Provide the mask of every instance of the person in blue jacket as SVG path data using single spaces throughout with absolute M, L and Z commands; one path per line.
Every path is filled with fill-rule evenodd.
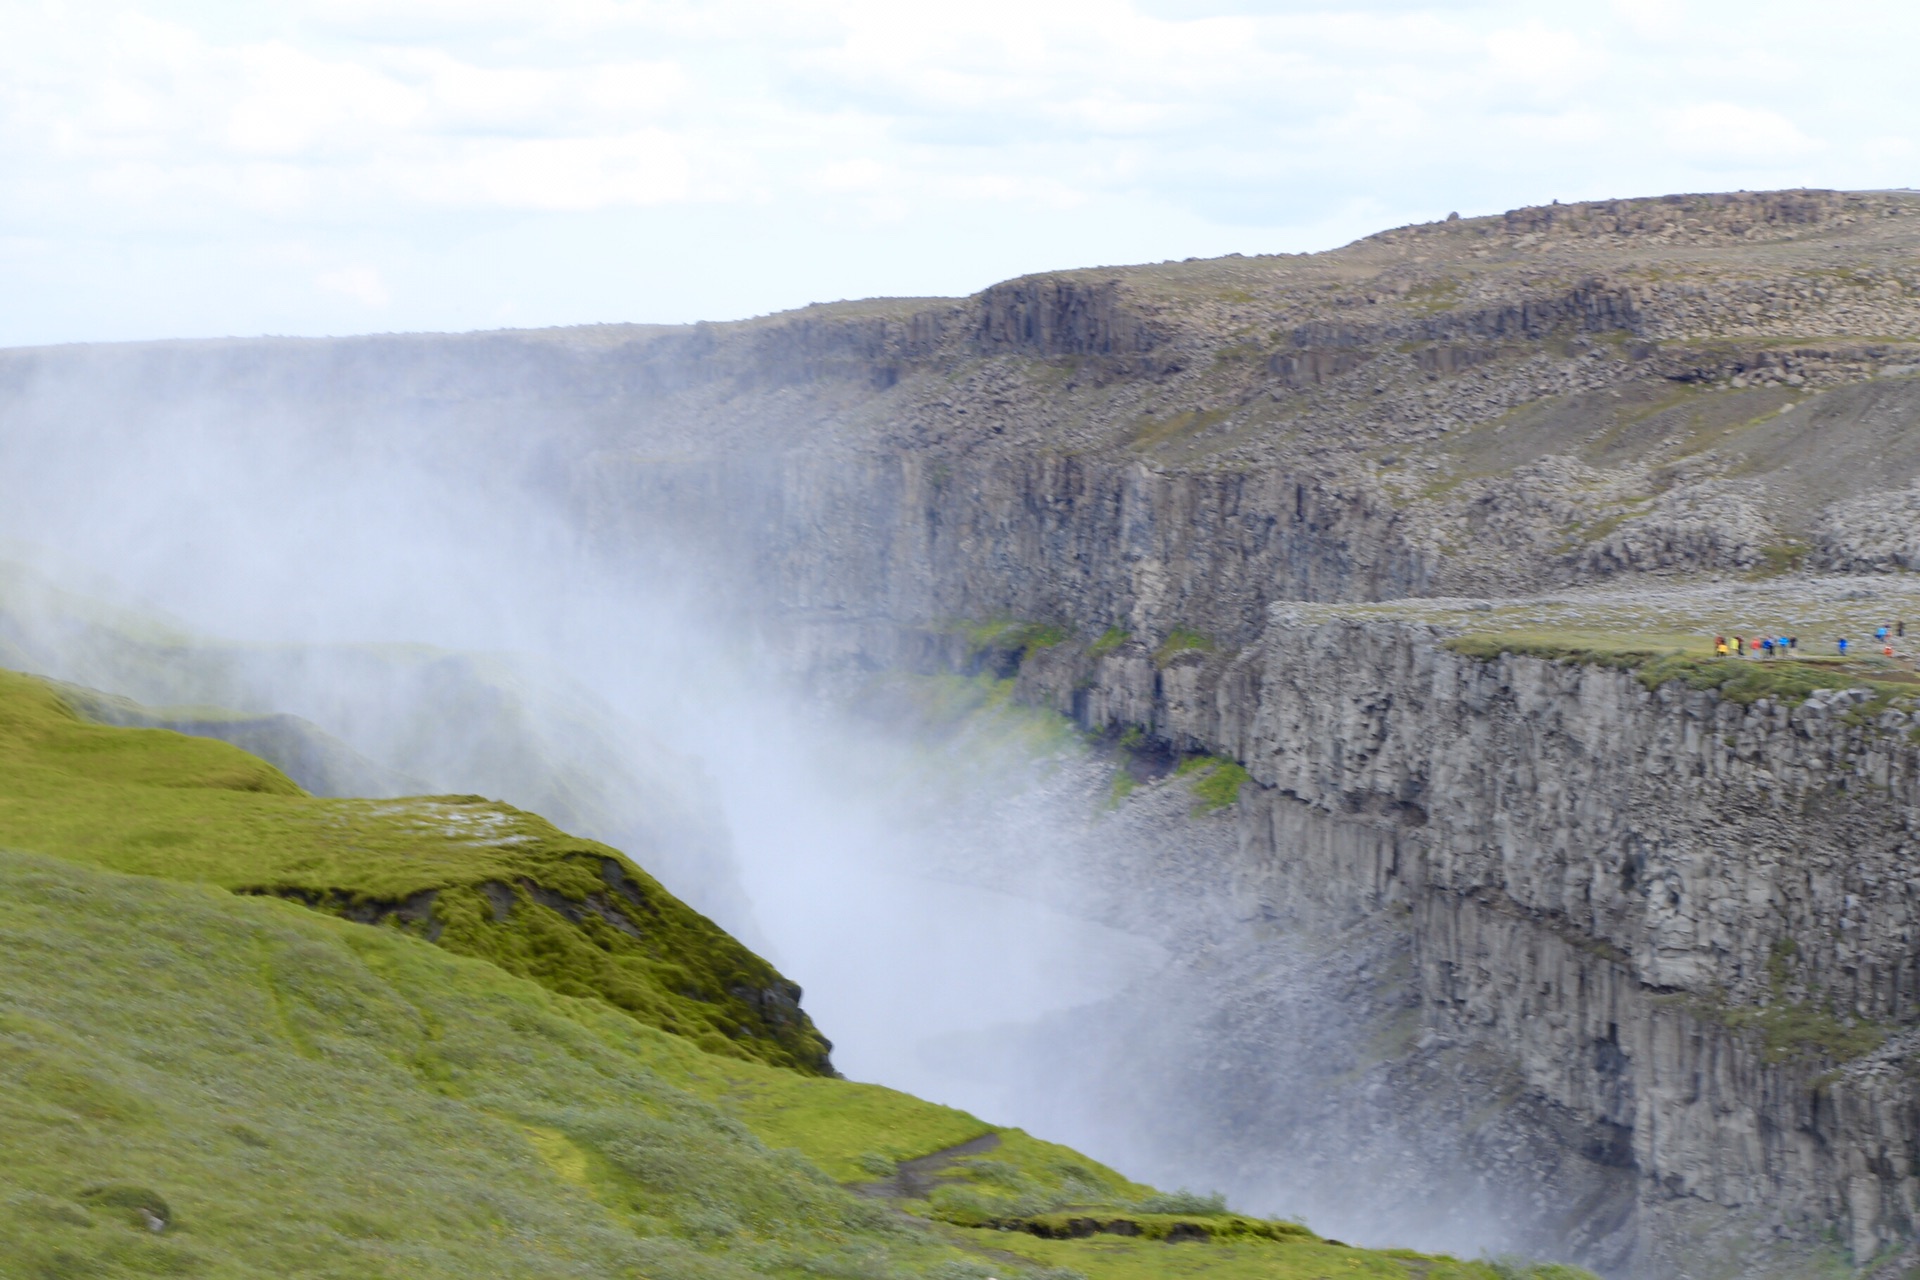
M 1841 656 L 1846 656 L 1848 649 L 1848 640 L 1843 637 L 1838 640 L 1838 651 Z

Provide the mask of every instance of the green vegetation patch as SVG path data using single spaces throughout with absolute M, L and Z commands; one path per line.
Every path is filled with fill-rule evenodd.
M 1488 661 L 1507 655 L 1524 656 L 1625 670 L 1637 669 L 1669 655 L 1673 650 L 1637 647 L 1616 647 L 1601 639 L 1522 632 L 1474 633 L 1446 638 L 1443 648 L 1469 658 Z
M 968 755 L 984 760 L 1012 757 L 1051 757 L 1081 751 L 1085 740 L 1072 720 L 1053 711 L 1021 703 L 1014 698 L 1016 680 L 982 672 L 971 676 L 890 674 L 872 679 L 852 699 L 856 708 L 866 716 L 910 731 L 917 741 L 941 745 L 951 762 L 953 749 L 964 746 Z
M 1677 1003 L 1698 1018 L 1735 1030 L 1750 1031 L 1757 1036 L 1763 1060 L 1771 1064 L 1793 1061 L 1844 1063 L 1880 1049 L 1891 1033 L 1889 1026 L 1868 1020 L 1844 1018 L 1835 1014 L 1820 997 L 1790 1001 L 1782 992 L 1786 963 L 1778 947 L 1768 963 L 1774 989 L 1770 1003 L 1757 1006 L 1732 1006 L 1698 997 L 1682 996 L 1656 997 Z
M 1814 1059 L 1843 1063 L 1865 1055 L 1881 1047 L 1889 1036 L 1888 1028 L 1872 1022 L 1843 1020 L 1813 1001 L 1779 1002 L 1755 1009 L 1730 1010 L 1721 1019 L 1734 1028 L 1752 1028 L 1760 1034 L 1763 1060 L 1774 1064 L 1799 1059 Z
M 1486 1266 L 1488 1274 L 1500 1280 L 1591 1280 L 1591 1275 L 1582 1269 L 1565 1264 L 1537 1262 L 1518 1258 L 1496 1258 L 1481 1265 Z
M 688 1086 L 738 1117 L 770 1146 L 798 1148 L 837 1181 L 852 1183 L 874 1176 L 870 1157 L 896 1163 L 965 1143 L 994 1131 L 990 1125 L 965 1112 L 927 1102 L 878 1085 L 764 1070 L 743 1071 L 730 1062 L 688 1063 L 679 1071 L 697 1078 Z
M 1066 629 L 1057 624 L 1009 619 L 995 619 L 982 622 L 958 622 L 951 624 L 952 632 L 965 638 L 970 656 L 990 651 L 1016 652 L 1022 660 L 1033 651 L 1058 645 L 1069 638 Z
M 1320 1243 L 1319 1238 L 1301 1223 L 1254 1218 L 1230 1212 L 1221 1196 L 1185 1192 L 1161 1193 L 1132 1182 L 1070 1150 L 1036 1140 L 1018 1131 L 1002 1131 L 992 1149 L 958 1158 L 942 1171 L 929 1199 L 914 1207 L 936 1220 L 963 1227 L 1017 1233 L 1054 1241 L 1116 1236 L 1159 1243 L 1198 1242 L 1212 1245 Z
M 1754 575 L 1760 577 L 1776 577 L 1798 572 L 1803 569 L 1811 549 L 1805 541 L 1789 540 L 1782 543 L 1761 547 L 1762 562 L 1754 571 Z
M 1434 314 L 1450 309 L 1458 304 L 1464 293 L 1465 285 L 1459 278 L 1445 277 L 1440 279 L 1417 284 L 1408 289 L 1404 296 L 1404 305 L 1409 309 L 1421 314 Z
M 1039 1264 L 1074 1269 L 1103 1280 L 1179 1280 L 1202 1277 L 1206 1280 L 1329 1280 L 1334 1277 L 1362 1280 L 1507 1280 L 1506 1274 L 1495 1270 L 1493 1264 L 1386 1251 L 1350 1249 L 1333 1242 L 1308 1240 L 1280 1243 L 1265 1241 L 1214 1244 L 1203 1248 L 1108 1235 L 1079 1240 L 1050 1240 L 1010 1231 L 995 1237 L 996 1248 Z M 1564 1280 L 1589 1280 L 1585 1273 L 1566 1268 Z M 1560 1273 L 1537 1272 L 1538 1280 L 1563 1280 Z
M 1890 699 L 1914 693 L 1913 677 L 1895 669 L 1822 658 L 1787 658 L 1765 659 L 1721 657 L 1685 652 L 1679 642 L 1668 646 L 1665 641 L 1686 641 L 1699 650 L 1704 642 L 1684 637 L 1609 637 L 1604 634 L 1515 632 L 1507 633 L 1471 633 L 1445 639 L 1443 648 L 1484 662 L 1509 654 L 1633 672 L 1650 691 L 1677 680 L 1693 690 L 1717 690 L 1723 698 L 1746 706 L 1764 697 L 1791 704 L 1803 702 L 1814 690 L 1867 688 L 1875 692 L 1874 700 L 1848 711 L 1849 721 L 1861 724 L 1885 707 Z
M 1860 676 L 1834 664 L 1793 660 L 1765 660 L 1722 658 L 1700 658 L 1670 654 L 1644 665 L 1638 677 L 1649 690 L 1676 680 L 1695 690 L 1716 689 L 1725 699 L 1746 705 L 1765 697 L 1791 703 L 1803 702 L 1813 690 L 1855 688 L 1865 683 Z
M 1758 1031 L 1764 1060 L 1770 1063 L 1812 1059 L 1843 1063 L 1879 1049 L 1891 1033 L 1888 1026 L 1867 1020 L 1841 1018 L 1818 998 L 1790 1000 L 1788 990 L 1798 946 L 1792 938 L 1781 938 L 1770 947 L 1766 966 L 1771 996 L 1766 1006 L 1738 1008 L 1708 1005 L 1705 1014 L 1728 1027 Z
M 989 1155 L 960 1159 L 944 1170 L 927 1199 L 916 1207 L 934 1219 L 960 1226 L 998 1229 L 1067 1209 L 1125 1214 L 1136 1197 L 1150 1192 L 1147 1188 L 1137 1186 L 1065 1149 L 1023 1151 L 1009 1143 L 1010 1134 L 1005 1134 Z
M 535 815 L 477 797 L 420 797 L 401 800 L 323 799 L 309 796 L 273 767 L 227 743 L 160 730 L 86 724 L 47 683 L 0 671 L 0 842 L 131 873 L 210 883 L 230 890 L 280 897 L 365 922 L 416 932 L 448 950 L 476 956 L 567 995 L 599 998 L 652 1026 L 694 1038 L 709 1050 L 815 1073 L 830 1071 L 826 1042 L 798 1006 L 798 990 L 768 964 L 606 845 L 568 835 Z
M 1237 762 L 1224 756 L 1189 756 L 1181 761 L 1176 770 L 1176 776 L 1194 776 L 1190 789 L 1196 800 L 1196 815 L 1221 811 L 1230 807 L 1237 802 L 1242 787 L 1251 780 L 1250 774 Z
M 989 1150 L 955 1158 L 939 1172 L 938 1184 L 926 1207 L 935 1217 L 964 1225 L 983 1225 L 990 1221 L 1045 1213 L 1069 1206 L 1099 1206 L 1124 1212 L 1156 1193 L 1071 1149 L 1033 1137 L 1019 1130 L 998 1130 Z
M 1129 432 L 1128 443 L 1135 450 L 1148 451 L 1175 443 L 1203 433 L 1225 421 L 1234 410 L 1228 407 L 1202 410 L 1185 410 L 1163 418 L 1146 415 L 1136 421 Z
M 124 876 L 32 854 L 0 855 L 0 1157 L 9 1173 L 0 1195 L 0 1270 L 23 1276 L 327 1276 L 403 1280 L 480 1276 L 726 1278 L 757 1274 L 848 1275 L 850 1253 L 867 1258 L 865 1276 L 910 1276 L 965 1255 L 877 1204 L 844 1192 L 806 1150 L 783 1150 L 756 1133 L 762 1110 L 728 1100 L 731 1091 L 761 1086 L 816 1119 L 840 1096 L 869 1143 L 893 1123 L 963 1132 L 978 1121 L 889 1092 L 711 1056 L 590 1000 L 573 1000 L 393 930 L 366 928 L 273 901 L 241 899 L 208 887 Z
M 1089 656 L 1097 660 L 1117 650 L 1132 638 L 1130 632 L 1117 626 L 1108 626 L 1089 648 Z
M 1198 652 L 1202 653 L 1214 651 L 1215 645 L 1211 636 L 1183 627 L 1175 627 L 1156 650 L 1154 655 L 1157 666 L 1164 668 L 1184 654 Z

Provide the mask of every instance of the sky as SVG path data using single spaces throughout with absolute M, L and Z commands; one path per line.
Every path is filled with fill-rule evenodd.
M 736 318 L 849 297 L 959 295 L 1034 270 L 1331 247 L 1388 226 L 1548 202 L 1700 190 L 1920 186 L 1920 99 L 1910 76 L 1920 8 L 1909 3 L 1629 0 L 1549 5 L 1487 1 L 981 0 L 939 5 L 876 0 L 0 0 L 0 344 L 262 334 L 327 334 Z

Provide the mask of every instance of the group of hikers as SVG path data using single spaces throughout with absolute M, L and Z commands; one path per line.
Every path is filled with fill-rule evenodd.
M 1777 655 L 1784 656 L 1798 652 L 1798 639 L 1794 636 L 1745 637 L 1720 635 L 1715 637 L 1715 654 L 1719 656 L 1772 658 Z M 1874 640 L 1883 656 L 1891 658 L 1895 652 L 1893 640 L 1905 636 L 1905 625 L 1903 620 L 1890 625 L 1883 624 L 1874 631 Z M 1845 636 L 1836 639 L 1837 653 L 1843 657 L 1856 650 L 1852 642 Z

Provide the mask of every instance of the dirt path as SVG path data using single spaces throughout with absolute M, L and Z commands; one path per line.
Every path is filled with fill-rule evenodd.
M 922 1156 L 899 1162 L 892 1177 L 872 1182 L 856 1184 L 849 1188 L 860 1194 L 891 1200 L 925 1199 L 940 1181 L 939 1175 L 956 1160 L 996 1149 L 1001 1141 L 998 1134 L 990 1132 L 968 1141 Z

